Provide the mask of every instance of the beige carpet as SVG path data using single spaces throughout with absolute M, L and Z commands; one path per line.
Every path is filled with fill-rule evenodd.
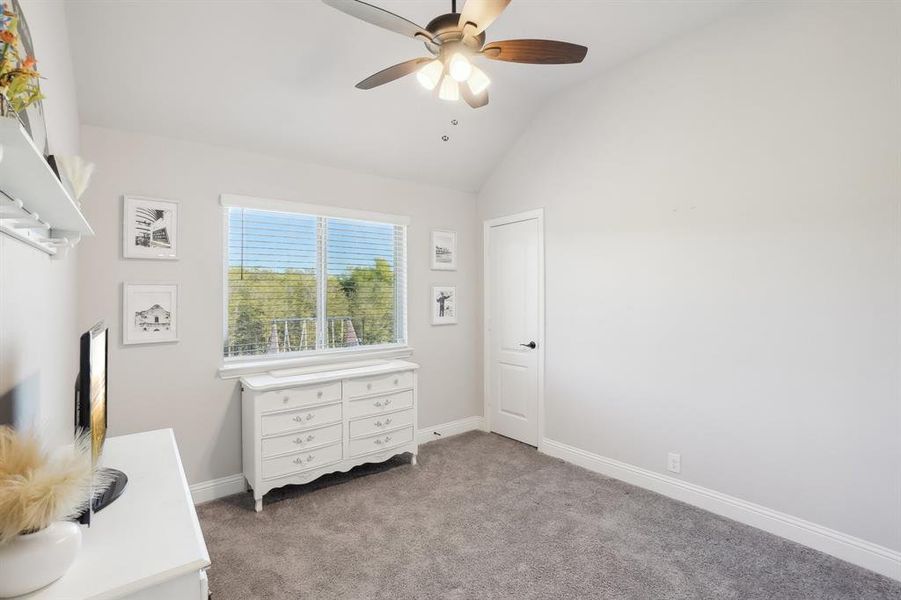
M 267 494 L 263 513 L 253 513 L 250 494 L 237 495 L 200 506 L 198 512 L 211 557 L 210 583 L 214 600 L 285 599 L 525 599 L 590 598 L 643 600 L 664 599 L 811 599 L 858 600 L 901 599 L 901 584 L 780 538 L 540 454 L 531 448 L 496 435 L 474 432 L 421 446 L 419 466 L 410 466 L 405 458 L 383 465 L 365 467 L 304 486 L 284 488 Z

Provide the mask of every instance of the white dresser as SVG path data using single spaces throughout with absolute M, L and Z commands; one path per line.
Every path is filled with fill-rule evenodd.
M 256 511 L 262 511 L 262 498 L 270 490 L 284 485 L 307 483 L 327 473 L 345 471 L 363 463 L 382 462 L 400 453 L 412 453 L 412 463 L 416 463 L 417 383 L 417 364 L 396 360 L 325 370 L 308 371 L 300 369 L 242 377 L 243 472 L 254 493 Z

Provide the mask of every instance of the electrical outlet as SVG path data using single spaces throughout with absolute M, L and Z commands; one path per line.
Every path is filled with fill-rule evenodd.
M 681 455 L 677 453 L 669 453 L 667 459 L 667 469 L 672 472 L 677 473 L 681 473 Z

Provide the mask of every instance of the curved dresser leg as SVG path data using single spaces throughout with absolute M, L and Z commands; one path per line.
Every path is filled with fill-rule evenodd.
M 255 498 L 255 512 L 261 512 L 262 510 L 262 498 Z
M 417 454 L 415 452 L 411 457 L 411 464 L 415 466 L 416 465 L 418 464 Z

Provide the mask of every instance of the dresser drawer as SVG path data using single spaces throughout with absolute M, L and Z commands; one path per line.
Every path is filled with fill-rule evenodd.
M 257 398 L 258 409 L 262 412 L 293 408 L 313 403 L 341 400 L 341 382 L 331 382 L 326 384 L 276 390 L 259 394 Z
M 312 408 L 266 414 L 262 415 L 262 435 L 270 435 L 294 430 L 309 429 L 342 420 L 342 405 L 339 403 Z
M 409 426 L 413 425 L 413 410 L 405 410 L 371 417 L 363 418 L 355 421 L 351 421 L 349 425 L 350 437 L 354 438 L 367 436 L 379 433 L 385 430 L 395 429 L 404 426 Z
M 389 411 L 412 407 L 413 403 L 413 390 L 404 392 L 383 396 L 350 401 L 348 405 L 348 418 L 351 419 L 358 417 L 374 415 Z
M 370 437 L 357 439 L 353 439 L 349 441 L 349 450 L 352 457 L 390 448 L 413 441 L 413 427 L 403 429 L 389 432 Z
M 344 385 L 345 394 L 347 398 L 354 398 L 383 393 L 388 393 L 412 388 L 414 375 L 412 371 L 405 371 L 390 374 L 345 380 Z
M 296 452 L 308 448 L 321 446 L 340 442 L 342 438 L 342 426 L 340 423 L 331 426 L 274 437 L 262 439 L 262 456 L 266 458 L 292 452 Z
M 342 447 L 340 443 L 334 445 L 289 455 L 263 460 L 262 465 L 262 475 L 264 479 L 279 477 L 309 470 L 341 460 L 342 456 Z

